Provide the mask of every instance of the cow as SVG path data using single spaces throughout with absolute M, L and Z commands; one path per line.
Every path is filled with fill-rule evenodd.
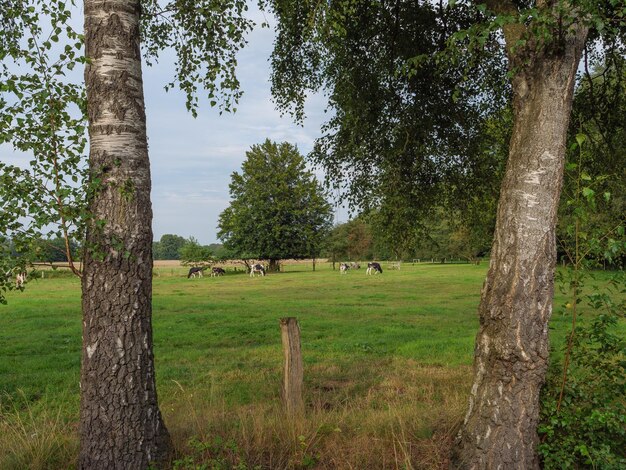
M 16 288 L 20 288 L 23 287 L 27 279 L 27 273 L 25 272 L 18 272 L 16 275 Z
M 383 271 L 382 268 L 379 263 L 375 262 L 370 262 L 372 263 L 368 263 L 368 267 L 366 271 L 366 275 L 371 275 L 373 271 L 375 273 L 373 274 L 381 273 L 381 275 Z
M 191 267 L 189 271 L 187 278 L 196 277 L 203 277 L 203 271 L 207 268 L 205 267 Z
M 250 269 L 250 277 L 254 277 L 256 273 L 258 273 L 263 276 L 265 276 L 265 269 L 262 265 L 257 263 L 257 264 L 252 265 Z
M 356 262 L 352 262 L 350 266 L 351 269 L 360 269 L 360 264 Z
M 340 273 L 345 275 L 350 268 L 350 267 L 347 263 L 341 263 L 340 266 Z
M 225 274 L 225 270 L 223 268 L 219 267 L 213 267 L 211 272 L 211 276 L 214 277 L 218 276 L 222 276 Z

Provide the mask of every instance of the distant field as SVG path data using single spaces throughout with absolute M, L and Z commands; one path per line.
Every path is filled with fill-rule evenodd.
M 322 262 L 313 273 L 310 262 L 287 264 L 283 272 L 253 279 L 231 266 L 226 277 L 186 279 L 186 269 L 175 262 L 156 262 L 154 285 L 154 346 L 160 402 L 179 451 L 179 468 L 192 468 L 201 461 L 214 468 L 296 468 L 441 468 L 454 428 L 462 418 L 469 390 L 474 337 L 478 328 L 477 307 L 487 265 L 404 264 L 401 271 L 385 269 L 383 275 L 365 276 L 365 268 L 341 275 Z M 26 461 L 34 468 L 70 468 L 76 453 L 76 431 L 81 333 L 80 289 L 78 279 L 51 273 L 46 279 L 32 279 L 26 291 L 9 293 L 9 306 L 0 306 L 0 468 L 23 468 Z M 296 316 L 301 324 L 308 415 L 294 427 L 287 425 L 280 412 L 280 386 L 282 359 L 279 317 Z M 554 343 L 558 347 L 571 320 L 557 307 L 562 301 L 557 298 L 552 324 Z M 203 444 L 189 443 L 193 435 Z

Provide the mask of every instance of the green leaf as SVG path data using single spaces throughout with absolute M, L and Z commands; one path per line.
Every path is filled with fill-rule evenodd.
M 592 189 L 588 187 L 584 187 L 582 190 L 582 193 L 584 197 L 588 198 L 588 199 L 593 197 L 595 195 L 595 191 Z

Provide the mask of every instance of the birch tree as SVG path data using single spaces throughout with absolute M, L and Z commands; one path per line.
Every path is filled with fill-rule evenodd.
M 147 62 L 154 62 L 165 48 L 175 49 L 177 60 L 173 79 L 166 87 L 176 86 L 185 92 L 187 108 L 195 115 L 200 104 L 198 89 L 204 89 L 210 104 L 230 111 L 241 93 L 235 74 L 235 54 L 245 43 L 245 34 L 253 24 L 245 18 L 246 2 L 235 0 L 223 2 L 199 1 L 160 2 L 152 0 L 84 0 L 85 60 L 78 59 L 74 51 L 84 38 L 71 28 L 71 4 L 55 1 L 6 1 L 0 13 L 3 29 L 0 47 L 3 76 L 11 79 L 1 86 L 2 141 L 12 143 L 15 149 L 34 153 L 36 163 L 43 153 L 42 176 L 31 172 L 15 183 L 5 171 L 2 210 L 11 215 L 11 222 L 4 227 L 11 235 L 26 232 L 34 234 L 57 214 L 62 229 L 64 216 L 73 215 L 77 226 L 86 228 L 82 278 L 83 342 L 81 373 L 80 440 L 79 469 L 142 468 L 166 462 L 172 446 L 158 407 L 152 347 L 151 305 L 152 289 L 152 214 L 150 198 L 151 180 L 147 146 L 142 74 L 142 46 Z M 64 170 L 53 193 L 47 199 L 24 204 L 15 203 L 40 176 L 52 178 L 61 161 Z M 64 176 L 73 177 L 80 188 L 85 188 L 81 213 L 61 209 L 68 196 Z M 85 61 L 86 108 L 80 85 L 66 85 L 64 66 Z M 85 172 L 81 174 L 80 141 L 84 145 L 80 123 L 88 122 L 89 157 Z M 79 142 L 78 147 L 46 146 L 46 139 L 57 138 L 64 128 L 72 134 L 66 140 Z M 34 111 L 52 108 L 43 121 L 23 119 L 29 105 Z M 15 72 L 9 62 L 21 59 L 32 71 L 21 75 Z M 75 116 L 64 110 L 70 96 L 78 104 Z M 59 61 L 47 59 L 60 48 Z M 46 201 L 56 205 L 52 211 Z

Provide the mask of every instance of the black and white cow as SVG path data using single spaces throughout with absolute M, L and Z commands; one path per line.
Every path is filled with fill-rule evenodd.
M 211 275 L 212 277 L 221 276 L 225 275 L 225 271 L 223 268 L 219 267 L 213 267 L 211 273 Z
M 203 271 L 207 268 L 205 267 L 191 267 L 189 271 L 187 278 L 196 277 L 203 277 Z
M 372 274 L 372 271 L 374 274 L 381 273 L 381 275 L 383 271 L 382 268 L 380 264 L 376 262 L 370 262 L 372 263 L 368 263 L 368 267 L 366 271 L 367 276 Z
M 360 264 L 356 262 L 352 262 L 350 266 L 351 269 L 360 269 Z
M 340 266 L 340 273 L 345 275 L 350 268 L 350 267 L 347 263 L 341 263 Z
M 259 274 L 263 276 L 265 276 L 265 269 L 262 265 L 257 263 L 257 264 L 252 265 L 250 269 L 250 277 L 254 277 L 256 275 L 254 274 Z

